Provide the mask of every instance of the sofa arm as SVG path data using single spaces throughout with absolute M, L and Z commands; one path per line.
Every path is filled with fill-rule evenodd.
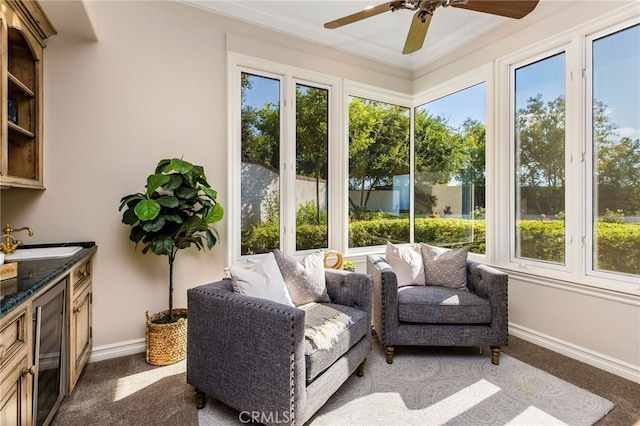
M 473 261 L 467 260 L 467 285 L 471 291 L 481 297 L 491 301 L 499 301 L 504 302 L 507 297 L 507 289 L 508 275 L 503 272 L 484 264 Z
M 373 292 L 372 297 L 373 304 L 372 311 L 373 325 L 381 343 L 384 345 L 392 345 L 394 341 L 399 323 L 398 312 L 398 290 L 397 277 L 390 265 L 386 262 L 385 258 L 379 255 L 369 255 L 367 258 L 367 272 L 372 275 Z
M 372 287 L 371 276 L 367 274 L 352 272 L 341 270 L 330 270 L 328 268 L 325 272 L 327 291 L 332 302 L 333 303 L 357 308 L 366 312 L 371 313 L 371 305 Z
M 503 272 L 484 264 L 469 260 L 467 262 L 467 285 L 469 290 L 490 302 L 492 310 L 492 328 L 498 330 L 501 335 L 508 336 L 508 275 Z
M 239 410 L 257 411 L 276 414 L 281 418 L 294 418 L 296 413 L 304 406 L 306 398 L 305 385 L 304 326 L 305 312 L 296 308 L 266 300 L 235 293 L 231 289 L 231 283 L 228 279 L 188 290 L 187 382 L 198 389 Z

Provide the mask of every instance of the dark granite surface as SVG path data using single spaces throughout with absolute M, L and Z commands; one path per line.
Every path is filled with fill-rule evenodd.
M 38 292 L 38 291 L 57 278 L 62 276 L 67 271 L 76 263 L 86 256 L 97 250 L 96 242 L 77 242 L 73 243 L 44 244 L 32 245 L 25 245 L 18 249 L 29 248 L 64 246 L 81 246 L 84 248 L 70 257 L 18 261 L 18 274 L 16 278 L 0 281 L 0 318 L 5 316 L 24 301 Z

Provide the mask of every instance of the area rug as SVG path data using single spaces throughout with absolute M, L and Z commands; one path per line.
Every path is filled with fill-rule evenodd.
M 381 347 L 376 340 L 363 377 L 352 376 L 310 420 L 307 425 L 320 426 L 363 425 L 434 425 L 524 425 L 531 426 L 554 425 L 592 425 L 610 411 L 614 405 L 609 401 L 502 353 L 499 366 L 493 365 L 487 348 L 482 354 L 477 348 L 431 348 L 397 347 L 393 365 L 387 364 Z M 199 426 L 246 424 L 246 419 L 242 418 L 237 411 L 209 398 L 206 407 L 199 412 Z

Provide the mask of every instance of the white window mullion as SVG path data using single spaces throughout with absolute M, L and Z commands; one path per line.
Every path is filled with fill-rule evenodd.
M 295 194 L 296 164 L 295 160 L 296 138 L 296 124 L 295 81 L 291 79 L 287 74 L 285 77 L 282 86 L 283 89 L 281 111 L 282 116 L 281 123 L 281 194 L 280 198 L 281 214 L 281 247 L 284 252 L 289 253 L 295 252 Z
M 565 50 L 566 59 L 565 80 L 565 184 L 565 263 L 567 269 L 575 279 L 580 279 L 582 275 L 578 266 L 582 263 L 584 250 L 583 241 L 585 193 L 583 184 L 584 144 L 584 124 L 583 104 L 584 95 L 583 88 L 583 68 L 580 51 L 580 40 L 576 37 Z

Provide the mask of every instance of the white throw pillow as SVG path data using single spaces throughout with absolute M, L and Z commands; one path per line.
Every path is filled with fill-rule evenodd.
M 273 253 L 268 253 L 260 262 L 254 265 L 252 269 L 249 269 L 234 265 L 230 267 L 230 273 L 232 281 L 233 290 L 238 293 L 244 294 L 249 296 L 263 298 L 287 305 L 294 306 Z
M 386 250 L 386 261 L 393 269 L 397 277 L 398 287 L 410 285 L 425 285 L 424 264 L 419 248 L 413 245 L 405 246 L 397 246 L 387 241 Z
M 434 285 L 447 287 L 455 289 L 467 290 L 467 275 L 466 264 L 468 251 L 468 247 L 464 247 L 454 250 L 429 245 L 424 243 L 420 243 L 420 247 L 424 264 L 425 281 L 426 285 Z

